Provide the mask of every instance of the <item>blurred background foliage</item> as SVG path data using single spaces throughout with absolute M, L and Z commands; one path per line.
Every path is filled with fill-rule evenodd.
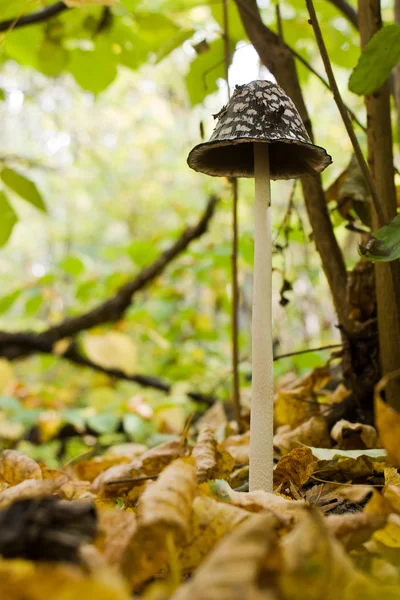
M 102 443 L 129 438 L 150 443 L 179 432 L 193 407 L 184 393 L 198 389 L 229 401 L 231 386 L 231 188 L 228 182 L 193 173 L 185 164 L 189 150 L 213 129 L 213 117 L 227 100 L 222 31 L 222 1 L 210 0 L 122 0 L 111 7 L 81 0 L 48 21 L 0 33 L 0 116 L 3 130 L 0 140 L 1 273 L 0 326 L 4 331 L 29 330 L 40 331 L 66 317 L 87 311 L 112 295 L 118 287 L 148 265 L 192 223 L 197 221 L 211 193 L 221 198 L 209 231 L 172 263 L 145 291 L 138 293 L 122 321 L 81 334 L 80 346 L 93 361 L 169 380 L 173 385 L 170 396 L 72 365 L 57 356 L 34 356 L 16 363 L 0 362 L 0 436 L 3 446 L 14 446 L 55 463 L 64 454 L 72 458 L 94 443 Z M 299 187 L 290 182 L 275 182 L 274 187 L 273 323 L 276 354 L 339 342 L 330 295 L 313 242 Z M 308 69 L 298 63 L 317 143 L 327 148 L 334 161 L 323 177 L 328 188 L 351 160 L 351 148 L 330 93 Z M 252 266 L 252 181 L 239 181 L 240 368 L 243 402 L 249 397 Z M 347 91 L 348 76 L 359 58 L 358 35 L 329 1 L 317 5 L 331 59 L 346 102 L 363 122 L 363 100 Z M 234 58 L 229 73 L 231 86 L 270 76 L 247 40 L 234 3 L 229 0 L 229 37 Z M 285 42 L 294 48 L 319 72 L 324 73 L 302 0 L 280 0 Z M 328 206 L 349 268 L 357 261 L 357 236 L 349 231 L 334 202 Z M 301 372 L 323 364 L 329 354 L 318 351 L 275 362 L 277 378 L 293 370 Z M 52 2 L 0 0 L 0 21 L 45 8 Z M 276 31 L 275 2 L 260 1 L 264 22 Z M 82 438 L 57 435 L 65 425 L 93 434 Z M 365 143 L 365 135 L 358 130 L 360 142 Z

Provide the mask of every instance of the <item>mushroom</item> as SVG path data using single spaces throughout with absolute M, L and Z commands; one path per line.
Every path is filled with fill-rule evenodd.
M 273 491 L 273 372 L 271 296 L 272 286 L 272 259 L 270 180 L 295 178 L 318 173 L 331 163 L 331 158 L 323 148 L 312 144 L 294 103 L 278 85 L 269 81 L 257 80 L 245 85 L 237 86 L 228 104 L 216 116 L 217 124 L 209 141 L 198 145 L 189 153 L 188 164 L 192 169 L 213 176 L 238 177 L 255 177 L 255 233 L 252 328 L 252 381 L 250 443 L 250 490 Z

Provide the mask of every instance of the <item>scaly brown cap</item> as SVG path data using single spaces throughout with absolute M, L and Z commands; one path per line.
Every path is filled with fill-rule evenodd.
M 272 179 L 287 179 L 300 177 L 307 174 L 314 174 L 323 170 L 333 161 L 322 147 L 312 144 L 304 125 L 293 102 L 277 84 L 267 81 L 257 80 L 245 85 L 237 86 L 229 102 L 215 117 L 219 120 L 209 141 L 198 145 L 190 152 L 187 162 L 192 169 L 214 176 L 241 177 L 254 177 L 253 143 L 270 143 L 269 153 L 270 159 L 270 173 Z

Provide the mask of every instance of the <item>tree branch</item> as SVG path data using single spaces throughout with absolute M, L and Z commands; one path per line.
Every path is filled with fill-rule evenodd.
M 64 2 L 56 2 L 56 3 L 36 12 L 27 15 L 19 16 L 0 22 L 0 32 L 5 32 L 11 29 L 15 29 L 34 24 L 45 22 L 65 11 L 70 9 L 71 7 L 67 6 Z
M 343 257 L 332 227 L 320 176 L 302 178 L 303 193 L 311 226 L 313 231 L 315 242 L 322 261 L 322 265 L 329 284 L 337 314 L 341 323 L 347 323 L 347 305 L 344 291 L 347 284 L 347 273 Z M 273 73 L 281 87 L 285 90 L 295 103 L 311 139 L 313 139 L 312 127 L 300 86 L 294 58 L 288 49 L 282 46 L 277 35 L 263 24 L 256 0 L 235 0 L 245 29 L 262 62 Z
M 358 20 L 358 15 L 356 10 L 345 0 L 327 0 L 332 4 L 340 11 L 353 26 L 357 30 L 359 29 Z
M 95 308 L 79 316 L 67 319 L 41 333 L 27 331 L 23 332 L 0 332 L 0 356 L 9 360 L 19 359 L 37 352 L 49 354 L 54 354 L 54 344 L 64 338 L 70 338 L 81 332 L 102 324 L 116 321 L 122 318 L 126 310 L 130 305 L 134 294 L 145 287 L 165 270 L 169 263 L 188 247 L 191 242 L 205 233 L 214 214 L 217 203 L 217 198 L 213 196 L 209 200 L 205 211 L 196 225 L 187 227 L 178 239 L 150 265 L 142 270 L 136 277 L 119 288 L 113 297 L 100 304 Z M 63 356 L 74 362 L 95 368 L 95 366 L 79 355 L 71 346 Z

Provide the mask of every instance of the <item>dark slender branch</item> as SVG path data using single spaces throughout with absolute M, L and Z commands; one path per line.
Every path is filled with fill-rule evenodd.
M 36 12 L 27 15 L 19 16 L 0 22 L 0 32 L 5 32 L 11 29 L 15 29 L 34 24 L 45 22 L 63 12 L 72 8 L 68 6 L 63 2 L 57 2 Z
M 353 26 L 357 31 L 359 28 L 357 11 L 345 0 L 327 0 L 332 4 L 340 11 Z
M 277 361 L 286 358 L 304 354 L 313 352 L 317 352 L 326 350 L 330 349 L 341 348 L 343 347 L 343 344 L 339 343 L 337 344 L 332 344 L 315 348 L 311 348 L 292 352 L 274 356 L 274 361 Z
M 323 61 L 328 79 L 333 95 L 347 132 L 350 139 L 360 167 L 362 171 L 370 192 L 374 207 L 381 225 L 385 222 L 383 211 L 375 186 L 372 175 L 363 155 L 360 145 L 356 136 L 349 116 L 341 96 L 333 71 L 323 38 L 314 6 L 313 0 L 306 0 L 306 3 L 310 17 L 310 21 L 313 28 L 320 54 Z

